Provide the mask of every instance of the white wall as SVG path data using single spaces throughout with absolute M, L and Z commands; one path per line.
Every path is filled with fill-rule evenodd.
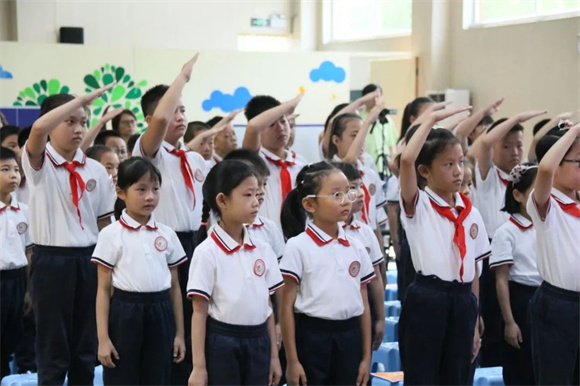
M 290 27 L 285 31 L 250 27 L 251 17 L 267 18 L 276 13 L 282 13 L 290 17 L 291 0 L 270 0 L 266 1 L 248 0 L 182 0 L 176 1 L 144 0 L 94 1 L 72 0 L 65 1 L 49 0 L 17 0 L 17 17 L 18 41 L 29 43 L 56 43 L 58 39 L 58 31 L 61 26 L 84 27 L 85 45 L 105 45 L 150 48 L 177 48 L 201 50 L 237 50 L 237 42 L 238 34 L 258 33 L 270 33 L 281 34 L 290 32 Z

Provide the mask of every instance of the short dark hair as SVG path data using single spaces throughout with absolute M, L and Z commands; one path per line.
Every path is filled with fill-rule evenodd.
M 422 165 L 430 167 L 437 155 L 444 151 L 450 146 L 460 144 L 460 142 L 451 131 L 444 129 L 431 129 L 424 144 L 420 151 L 415 163 L 416 174 L 419 188 L 423 189 L 426 185 L 427 181 L 422 177 L 418 171 L 419 166 Z M 407 133 L 405 138 L 407 144 L 421 125 L 417 124 L 412 127 Z
M 223 117 L 221 116 L 215 116 L 206 122 L 210 127 L 214 127 L 217 123 L 223 119 Z
M 489 115 L 485 115 L 479 122 L 477 125 L 477 126 L 488 125 L 492 125 L 494 122 L 493 117 Z
M 153 180 L 156 180 L 161 186 L 162 182 L 162 178 L 161 174 L 157 168 L 149 159 L 140 157 L 132 157 L 120 163 L 119 165 L 117 177 L 117 187 L 122 190 L 126 190 L 132 185 L 138 182 L 144 175 L 149 174 Z M 123 200 L 117 199 L 114 208 L 115 214 L 115 218 L 119 219 L 123 210 L 126 206 Z
M 406 138 L 407 131 L 411 128 L 411 117 L 419 118 L 418 117 L 419 112 L 423 105 L 431 103 L 434 103 L 433 99 L 426 97 L 418 97 L 412 101 L 407 104 L 404 110 L 402 118 L 401 131 L 399 141 L 404 138 Z
M 551 120 L 549 119 L 542 119 L 534 125 L 533 129 L 533 133 L 534 135 L 538 133 L 537 132 L 541 130 L 543 126 L 544 126 Z
M 135 145 L 141 134 L 133 134 L 132 137 L 131 135 L 127 141 L 127 143 L 128 151 L 132 153 L 134 149 Z
M 255 117 L 268 110 L 278 106 L 281 104 L 278 100 L 271 96 L 263 95 L 259 95 L 251 98 L 246 105 L 244 113 L 247 120 L 249 121 Z
M 106 153 L 110 152 L 114 153 L 114 151 L 110 148 L 104 145 L 97 144 L 88 148 L 85 152 L 86 156 L 99 162 L 100 162 L 102 156 Z
M 11 125 L 5 125 L 7 126 L 2 126 L 0 129 L 0 143 L 1 143 L 8 137 L 12 135 L 19 135 L 20 129 L 19 127 Z
M 112 128 L 112 130 L 117 131 L 119 131 L 119 127 L 121 119 L 123 115 L 131 115 L 136 121 L 136 116 L 133 111 L 126 109 L 119 114 L 113 118 L 111 122 Z
M 75 97 L 69 94 L 54 94 L 56 95 L 51 95 L 44 99 L 40 106 L 41 108 L 40 116 L 42 116 L 54 109 L 71 101 L 75 99 Z
M 7 160 L 14 159 L 16 162 L 17 160 L 17 156 L 15 152 L 9 148 L 1 147 L 0 150 L 0 160 Z
M 342 162 L 332 162 L 333 167 L 334 166 L 343 172 L 349 181 L 353 181 L 359 179 L 363 178 L 362 177 L 358 169 L 354 164 Z
M 336 135 L 341 139 L 346 127 L 347 123 L 353 120 L 361 120 L 361 117 L 359 115 L 352 113 L 346 113 L 338 116 L 334 119 L 331 130 L 331 139 L 328 146 L 328 158 L 331 159 L 338 153 L 337 147 L 332 140 L 332 136 Z
M 239 160 L 248 162 L 255 170 L 257 174 L 261 177 L 266 177 L 270 176 L 270 172 L 266 164 L 260 155 L 253 151 L 245 149 L 236 149 L 227 154 L 224 158 L 224 160 Z
M 539 163 L 552 146 L 568 131 L 566 130 L 562 130 L 557 127 L 552 128 L 547 134 L 540 139 L 536 145 L 535 152 Z
M 514 190 L 518 190 L 519 192 L 524 193 L 531 187 L 535 180 L 538 170 L 537 166 L 532 163 L 525 163 L 521 165 L 530 167 L 524 172 L 523 171 L 520 181 L 514 184 L 512 181 L 508 182 L 505 195 L 505 202 L 504 207 L 500 210 L 512 214 L 521 213 L 521 209 L 522 205 L 526 206 L 526 203 L 521 204 L 514 199 L 513 192 Z
M 362 91 L 362 96 L 364 96 L 373 92 L 379 89 L 382 91 L 382 89 L 379 85 L 372 83 L 365 86 Z
M 27 126 L 21 130 L 18 136 L 18 141 L 19 147 L 23 148 L 30 135 L 31 130 L 31 126 Z
M 141 98 L 141 105 L 144 116 L 149 116 L 153 114 L 160 100 L 165 94 L 169 88 L 169 86 L 160 84 L 155 86 L 147 91 Z
M 123 139 L 122 138 L 119 132 L 111 130 L 107 130 L 100 132 L 96 137 L 94 141 L 95 146 L 96 145 L 105 145 L 108 139 L 112 137 L 119 138 Z
M 492 124 L 487 131 L 488 133 L 494 129 L 496 127 L 501 124 L 505 122 L 509 118 L 503 118 L 499 119 Z M 510 133 L 516 132 L 519 131 L 523 131 L 523 127 L 521 124 L 517 123 L 516 123 L 509 131 L 506 135 Z
M 210 126 L 204 122 L 200 121 L 193 121 L 188 123 L 187 128 L 184 134 L 183 138 L 185 143 L 187 143 L 193 139 L 197 133 L 201 132 L 202 131 L 210 130 Z

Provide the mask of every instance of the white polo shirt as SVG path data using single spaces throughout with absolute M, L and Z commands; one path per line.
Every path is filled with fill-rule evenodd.
M 355 239 L 359 241 L 365 248 L 371 260 L 373 266 L 380 264 L 384 261 L 383 253 L 381 251 L 380 246 L 375 233 L 369 226 L 355 219 L 353 219 L 349 224 L 343 223 L 341 224 L 348 240 Z
M 567 205 L 572 207 L 580 208 L 575 202 L 559 190 L 552 188 L 552 195 L 549 202 L 546 217 L 542 219 L 535 204 L 534 191 L 530 194 L 527 204 L 527 210 L 533 222 L 536 234 L 537 267 L 542 279 L 557 287 L 571 291 L 580 292 L 580 249 L 579 245 L 580 235 L 580 218 L 565 211 L 563 207 Z
M 169 268 L 177 266 L 187 261 L 186 255 L 174 231 L 168 227 L 155 221 L 154 214 L 150 218 L 145 227 L 129 216 L 125 209 L 119 220 L 103 229 L 100 234 L 91 261 L 112 270 L 112 283 L 115 288 L 131 292 L 157 292 L 169 289 L 171 285 L 171 274 Z
M 283 234 L 273 221 L 256 215 L 255 221 L 251 225 L 247 225 L 250 236 L 254 239 L 259 239 L 270 245 L 278 260 L 280 260 L 284 253 L 285 243 Z
M 477 163 L 475 166 L 475 179 L 478 193 L 474 196 L 477 200 L 474 204 L 480 211 L 489 236 L 493 236 L 498 228 L 509 219 L 509 214 L 505 212 L 501 211 L 505 203 L 505 197 L 508 180 L 509 175 L 493 165 L 488 172 L 487 179 L 483 181 Z
M 400 190 L 400 186 L 399 181 L 397 177 L 393 175 L 394 176 L 391 176 L 387 182 L 387 189 L 385 197 L 387 201 L 387 203 L 399 204 Z
M 455 230 L 454 224 L 435 210 L 434 205 L 444 208 L 450 205 L 428 187 L 424 191 L 419 189 L 415 202 L 415 213 L 412 217 L 406 214 L 402 196 L 399 200 L 402 208 L 401 221 L 405 229 L 411 251 L 412 260 L 416 271 L 426 276 L 434 275 L 442 280 L 450 282 L 456 281 L 461 282 L 460 270 L 461 264 L 460 252 L 453 241 Z M 465 236 L 466 252 L 463 263 L 464 269 L 463 282 L 468 283 L 473 281 L 475 273 L 475 262 L 489 257 L 491 252 L 488 236 L 480 214 L 477 208 L 473 207 L 463 222 Z M 467 204 L 457 192 L 455 195 L 456 207 L 465 208 Z M 452 208 L 456 217 L 458 212 Z
M 270 172 L 266 189 L 265 200 L 261 207 L 259 212 L 260 216 L 265 217 L 273 221 L 279 229 L 282 229 L 280 220 L 281 208 L 283 203 L 280 173 L 282 169 L 270 160 L 280 160 L 280 158 L 264 148 L 260 148 L 259 154 L 264 160 Z M 295 186 L 297 176 L 300 171 L 305 165 L 297 159 L 297 154 L 286 150 L 286 161 L 294 162 L 294 166 L 288 166 L 288 171 L 290 172 L 292 188 L 296 187 Z
M 534 228 L 532 222 L 520 214 L 512 214 L 508 222 L 504 223 L 496 232 L 491 243 L 491 249 L 492 253 L 489 262 L 489 267 L 493 269 L 503 265 L 509 265 L 509 280 L 528 286 L 539 286 L 542 281 L 537 268 L 536 259 L 536 233 Z
M 214 319 L 221 322 L 234 325 L 259 325 L 265 322 L 272 313 L 272 309 L 269 305 L 269 296 L 284 284 L 274 252 L 268 244 L 259 239 L 252 239 L 244 226 L 244 245 L 239 244 L 222 229 L 219 225 L 215 225 L 208 238 L 195 249 L 190 268 L 187 289 L 187 297 L 199 296 L 209 301 L 208 315 Z
M 24 178 L 24 182 L 16 189 L 15 194 L 19 202 L 26 204 L 28 204 L 29 198 L 29 185 L 26 180 Z
M 299 287 L 294 307 L 295 312 L 305 314 L 309 316 L 329 320 L 344 320 L 359 316 L 363 313 L 364 307 L 361 295 L 361 285 L 365 284 L 375 278 L 374 268 L 363 245 L 357 239 L 348 239 L 342 226 L 338 226 L 338 239 L 334 239 L 309 221 L 305 232 L 288 240 L 285 252 L 280 264 L 280 269 L 283 275 L 293 278 L 297 282 Z
M 155 211 L 156 219 L 177 232 L 197 231 L 201 224 L 201 219 L 203 202 L 202 185 L 209 170 L 202 156 L 193 151 L 186 151 L 187 158 L 193 178 L 193 187 L 195 194 L 195 199 L 187 186 L 181 168 L 181 158 L 169 152 L 176 148 L 164 140 L 161 147 L 151 159 L 161 172 L 162 180 L 159 203 Z M 145 155 L 141 144 L 142 136 L 137 140 L 132 156 L 150 157 L 150 155 Z
M 110 217 L 114 210 L 116 195 L 105 168 L 98 162 L 88 157 L 78 148 L 73 159 L 83 165 L 76 168 L 75 172 L 79 173 L 85 185 L 84 193 L 80 196 L 78 205 L 81 219 L 77 214 L 77 209 L 73 203 L 70 179 L 70 174 L 64 165 L 66 160 L 47 142 L 42 166 L 37 170 L 30 164 L 28 151 L 22 151 L 22 165 L 29 187 L 29 212 L 30 236 L 33 243 L 46 246 L 73 247 L 86 247 L 96 244 L 98 232 L 97 220 Z
M 11 270 L 20 268 L 26 266 L 28 262 L 25 253 L 26 249 L 32 246 L 28 233 L 28 207 L 24 204 L 17 202 L 13 195 L 11 204 L 7 207 L 4 203 L 0 202 L 0 270 Z

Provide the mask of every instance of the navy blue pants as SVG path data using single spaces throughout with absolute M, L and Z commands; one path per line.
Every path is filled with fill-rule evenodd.
M 32 309 L 30 309 L 23 315 L 23 332 L 22 337 L 16 348 L 14 355 L 19 375 L 20 374 L 29 372 L 34 373 L 37 373 L 36 358 L 36 348 L 35 344 L 36 336 L 36 326 L 34 313 Z
M 26 267 L 16 269 L 0 271 L 0 294 L 1 298 L 0 311 L 0 324 L 1 347 L 0 358 L 0 378 L 11 374 L 9 364 L 13 354 L 22 335 L 23 327 L 23 317 L 24 299 L 26 291 Z
M 113 359 L 116 368 L 103 368 L 103 380 L 105 385 L 171 385 L 171 366 L 173 362 L 173 344 L 176 332 L 174 315 L 169 290 L 151 293 L 140 293 L 123 291 L 115 288 L 111 299 L 109 315 L 109 336 L 119 355 L 119 360 Z
M 177 235 L 188 259 L 188 261 L 182 264 L 177 267 L 182 297 L 182 303 L 184 319 L 184 334 L 186 349 L 186 355 L 184 361 L 177 364 L 173 362 L 171 373 L 171 384 L 178 385 L 187 385 L 189 377 L 192 371 L 191 324 L 193 309 L 193 305 L 191 300 L 187 298 L 187 284 L 189 273 L 190 262 L 195 248 L 195 232 L 176 232 Z
M 534 295 L 538 287 L 529 286 L 517 283 L 513 281 L 509 281 L 510 303 L 514 320 L 520 329 L 523 342 L 519 343 L 520 350 L 508 344 L 504 338 L 502 359 L 503 371 L 503 378 L 505 385 L 531 385 L 535 384 L 533 369 L 531 342 L 531 327 L 528 315 L 530 302 Z
M 260 325 L 252 326 L 242 326 L 223 323 L 208 317 L 206 327 L 205 352 L 209 385 L 266 385 L 268 381 L 271 353 L 271 343 L 266 322 Z
M 580 384 L 579 373 L 580 327 L 580 293 L 559 288 L 544 281 L 533 297 L 530 307 L 532 342 L 532 355 L 536 382 L 540 385 L 563 385 Z
M 412 260 L 410 248 L 406 235 L 407 234 L 400 223 L 398 233 L 399 231 L 400 248 L 399 259 L 397 263 L 398 274 L 397 278 L 398 292 L 398 299 L 403 305 L 407 289 L 415 279 L 416 273 Z M 400 214 L 400 208 L 399 210 L 399 216 Z
M 471 365 L 474 331 L 478 313 L 476 296 L 471 292 L 471 283 L 445 282 L 434 276 L 422 276 L 419 272 L 414 282 L 408 287 L 399 322 L 399 342 L 402 366 L 405 373 L 405 385 L 428 385 L 445 384 L 449 385 L 468 384 Z
M 480 293 L 481 315 L 484 321 L 485 329 L 482 338 L 482 344 L 480 352 L 480 363 L 482 367 L 490 367 L 501 366 L 502 362 L 503 342 L 504 342 L 503 325 L 503 319 L 497 296 L 496 288 L 495 271 L 489 268 L 489 258 L 482 261 L 483 268 L 480 280 Z
M 355 385 L 358 374 L 358 370 L 362 356 L 362 338 L 360 324 L 360 318 L 356 317 L 345 320 L 326 320 L 310 317 L 304 314 L 295 314 L 295 336 L 298 358 L 304 370 L 309 385 Z
M 97 353 L 97 341 L 95 307 L 96 299 L 97 277 L 96 266 L 90 262 L 94 246 L 88 247 L 70 248 L 35 245 L 32 256 L 30 272 L 31 292 L 37 327 L 36 343 L 38 376 L 38 385 L 62 385 L 68 372 L 68 385 L 89 385 L 93 383 L 95 360 Z

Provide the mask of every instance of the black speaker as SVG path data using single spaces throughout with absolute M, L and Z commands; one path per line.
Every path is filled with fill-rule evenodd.
M 81 27 L 60 27 L 59 41 L 60 43 L 79 44 L 84 44 L 84 29 Z

